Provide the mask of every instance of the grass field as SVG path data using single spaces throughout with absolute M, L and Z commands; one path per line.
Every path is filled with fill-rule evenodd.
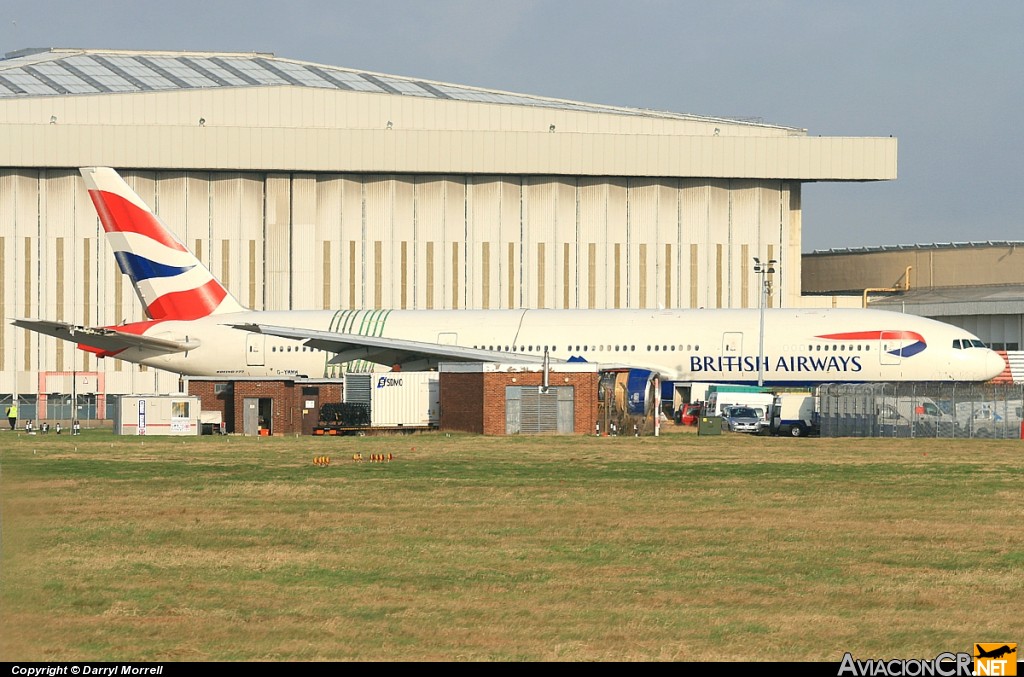
M 534 437 L 496 438 L 435 433 L 400 437 L 330 438 L 118 438 L 95 430 L 78 437 L 0 432 L 0 503 L 3 532 L 0 578 L 0 659 L 7 661 L 233 661 L 280 660 L 367 661 L 839 661 L 845 651 L 866 658 L 932 658 L 941 651 L 969 651 L 974 642 L 1024 642 L 1023 441 L 954 440 L 778 439 L 734 435 L 700 436 L 669 430 L 659 438 Z M 371 454 L 390 454 L 390 463 L 369 463 Z M 314 466 L 317 455 L 330 455 L 329 467 Z

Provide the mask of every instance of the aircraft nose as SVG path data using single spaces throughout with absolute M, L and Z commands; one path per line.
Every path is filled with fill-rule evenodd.
M 985 362 L 986 380 L 992 379 L 1003 373 L 1008 367 L 1008 363 L 1005 357 L 994 351 L 989 350 Z

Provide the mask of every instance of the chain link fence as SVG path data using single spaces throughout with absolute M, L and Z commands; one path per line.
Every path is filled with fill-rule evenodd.
M 25 394 L 14 396 L 10 394 L 0 395 L 0 411 L 6 413 L 12 404 L 17 406 L 16 426 L 22 429 L 27 422 L 32 422 L 35 427 L 45 421 L 62 421 L 69 424 L 76 419 L 85 425 L 98 419 L 99 399 L 103 395 L 89 394 L 80 394 L 73 398 L 70 394 L 47 394 Z M 2 425 L 7 426 L 6 419 Z
M 1024 384 L 929 383 L 825 384 L 819 388 L 819 415 L 822 437 L 918 437 L 943 438 L 1020 439 L 1024 436 Z

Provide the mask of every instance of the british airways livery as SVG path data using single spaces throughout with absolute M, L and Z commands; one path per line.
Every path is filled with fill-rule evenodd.
M 965 330 L 921 317 L 868 309 L 765 309 L 762 350 L 758 309 L 663 310 L 404 310 L 256 311 L 244 308 L 111 168 L 83 168 L 81 172 L 121 271 L 130 278 L 149 320 L 100 328 L 36 319 L 15 319 L 15 325 L 77 343 L 82 350 L 185 375 L 222 377 L 332 377 L 345 370 L 430 369 L 445 361 L 477 361 L 528 364 L 586 361 L 604 366 L 651 370 L 664 380 L 741 383 L 790 384 L 890 381 L 986 381 L 1002 373 L 1006 361 Z

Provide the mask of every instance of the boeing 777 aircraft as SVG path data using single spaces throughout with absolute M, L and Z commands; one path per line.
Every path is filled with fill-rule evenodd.
M 80 349 L 185 375 L 272 378 L 337 376 L 345 363 L 408 369 L 434 368 L 441 361 L 478 361 L 531 364 L 583 361 L 608 366 L 651 370 L 664 380 L 741 383 L 792 384 L 889 381 L 986 381 L 1004 371 L 1005 360 L 968 332 L 940 322 L 906 314 L 865 309 L 765 310 L 763 351 L 759 350 L 759 310 L 405 310 L 255 311 L 244 308 L 164 224 L 112 168 L 82 168 L 81 172 L 121 271 L 130 278 L 150 320 L 107 327 L 88 327 L 37 319 L 15 319 L 14 325 L 77 343 Z

